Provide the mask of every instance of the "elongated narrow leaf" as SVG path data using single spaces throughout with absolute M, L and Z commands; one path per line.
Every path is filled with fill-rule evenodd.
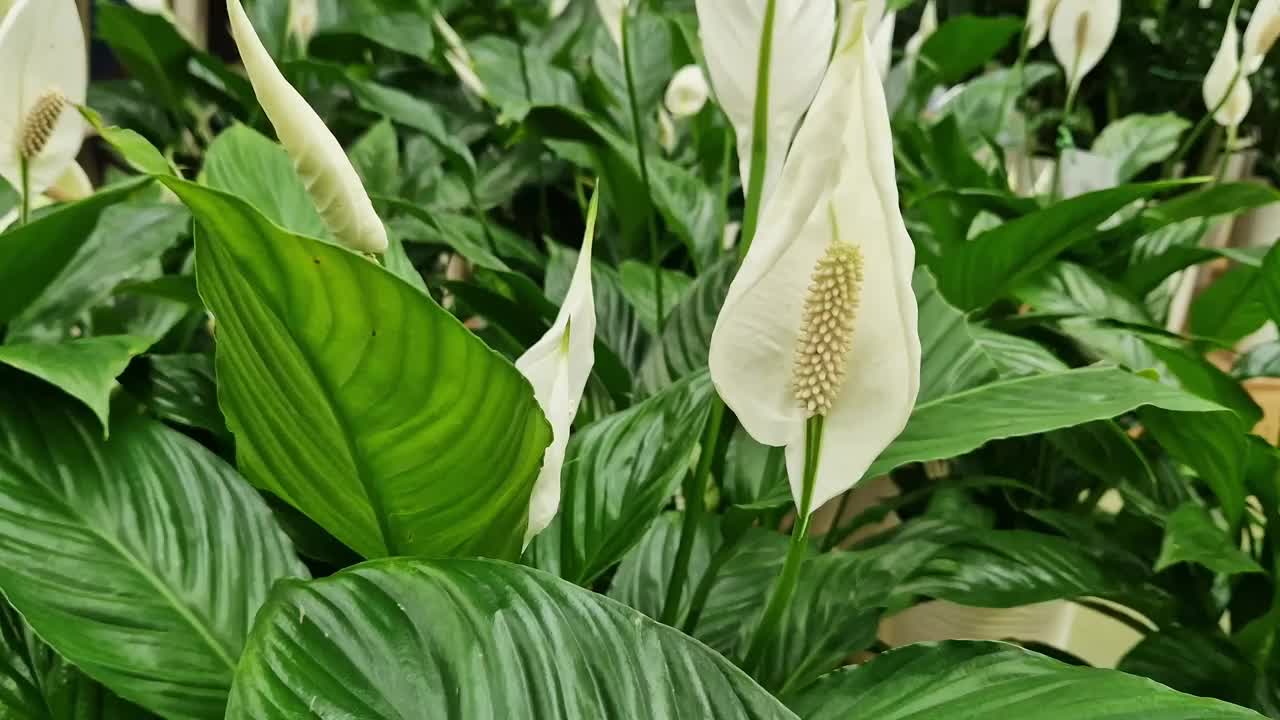
M 1255 673 L 1237 647 L 1220 632 L 1188 628 L 1179 628 L 1150 634 L 1121 659 L 1117 669 L 1134 675 L 1149 678 L 1182 692 L 1231 701 L 1247 701 L 1252 694 Z
M 525 558 L 530 564 L 580 584 L 588 583 L 618 561 L 645 533 L 690 468 L 690 463 L 709 411 L 713 390 L 708 376 L 702 372 L 626 411 L 607 417 L 576 433 L 570 440 L 562 476 L 561 510 L 551 526 L 534 540 Z
M 0 391 L 0 588 L 40 637 L 84 671 L 124 697 L 168 718 L 222 719 L 235 664 L 254 615 L 275 580 L 307 575 L 261 498 L 221 460 L 192 441 L 137 414 L 119 413 L 110 441 L 103 441 L 93 416 L 49 390 L 31 385 Z
M 1234 543 L 1226 528 L 1218 527 L 1203 507 L 1192 502 L 1181 507 L 1169 517 L 1161 552 L 1155 568 L 1159 571 L 1183 562 L 1200 564 L 1215 572 L 1230 575 L 1241 573 L 1257 573 L 1264 572 L 1261 566 L 1247 553 Z
M 105 434 L 109 430 L 108 419 L 111 392 L 116 385 L 115 380 L 125 369 L 133 357 L 145 351 L 153 343 L 149 339 L 130 336 L 105 336 L 89 338 L 54 344 L 8 344 L 0 346 L 0 364 L 5 364 L 46 381 L 82 402 L 94 412 Z
M 1248 492 L 1245 486 L 1245 470 L 1248 451 L 1246 428 L 1236 415 L 1226 412 L 1184 414 L 1169 408 L 1151 408 L 1140 413 L 1143 423 L 1170 456 L 1194 469 L 1204 483 L 1209 486 L 1217 497 L 1231 527 L 1239 527 L 1244 512 Z
M 794 715 L 727 661 L 704 646 L 617 603 L 531 569 L 490 561 L 428 561 L 397 559 L 367 563 L 322 581 L 282 583 L 261 613 L 239 670 L 226 720 L 300 720 L 350 718 L 365 720 L 516 718 L 555 720 L 577 718 L 652 718 L 656 720 L 794 720 Z
M 1063 251 L 1093 235 L 1099 225 L 1128 204 L 1176 187 L 1180 183 L 1153 183 L 1127 186 L 1088 194 L 1061 202 L 1045 209 L 1006 223 L 977 237 L 946 256 L 946 262 L 933 266 L 940 288 L 950 301 L 965 310 L 979 309 L 999 298 L 1057 257 Z
M 122 201 L 148 180 L 137 180 L 125 183 L 54 211 L 26 225 L 0 233 L 0 285 L 4 290 L 0 295 L 0 324 L 6 323 L 19 314 L 42 294 L 53 279 L 61 273 L 89 237 L 103 211 L 108 207 Z
M 913 287 L 918 301 L 920 338 L 924 358 L 919 403 L 924 403 L 971 388 L 993 379 L 997 373 L 996 366 L 974 338 L 964 314 L 950 305 L 937 289 L 935 280 L 925 268 L 918 268 L 913 279 Z
M 236 439 L 239 465 L 249 479 L 299 509 L 366 558 L 395 554 L 515 556 L 521 548 L 529 499 L 551 433 L 528 384 L 510 363 L 492 351 L 433 300 L 367 259 L 335 246 L 284 232 L 237 198 L 168 178 L 165 182 L 188 204 L 202 227 L 197 239 L 197 271 L 201 294 L 218 320 L 217 370 L 220 402 Z
M 1093 152 L 1108 158 L 1116 163 L 1118 170 L 1118 182 L 1127 182 L 1141 173 L 1149 166 L 1164 161 L 1176 151 L 1182 134 L 1191 127 L 1191 123 L 1172 112 L 1158 115 L 1133 114 L 1111 123 L 1099 134 L 1093 145 Z
M 866 477 L 882 474 L 908 463 L 951 458 L 969 452 L 993 440 L 1028 435 L 1060 429 L 1096 420 L 1109 419 L 1143 406 L 1154 406 L 1182 412 L 1210 412 L 1222 410 L 1220 406 L 1185 392 L 1116 368 L 1094 367 L 1000 381 L 941 398 L 917 406 L 905 430 L 871 467 Z
M 922 63 L 917 69 L 930 84 L 955 84 L 965 79 L 971 73 L 989 61 L 1016 37 L 1023 24 L 1019 18 L 1009 17 L 981 17 L 974 15 L 960 15 L 947 20 L 926 40 L 920 51 Z
M 889 652 L 869 664 L 837 672 L 788 699 L 788 704 L 805 720 L 847 720 L 852 717 L 879 720 L 922 720 L 929 717 L 950 720 L 985 720 L 998 717 L 1043 720 L 1262 720 L 1255 712 L 1214 700 L 1184 695 L 1149 680 L 1114 671 L 1071 666 L 1008 644 L 979 642 L 950 642 L 915 645 Z
M 687 292 L 683 301 L 672 310 L 658 343 L 650 348 L 640 368 L 640 383 L 643 390 L 652 393 L 683 377 L 707 367 L 711 336 L 730 284 L 736 272 L 737 262 L 732 258 L 725 258 L 703 272 L 695 281 Z

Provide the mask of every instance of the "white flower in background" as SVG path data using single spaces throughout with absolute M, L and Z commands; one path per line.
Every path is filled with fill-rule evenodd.
M 694 64 L 683 67 L 675 73 L 665 93 L 664 104 L 674 118 L 684 118 L 698 114 L 709 100 L 710 90 L 705 75 L 700 66 Z
M 1227 26 L 1221 45 L 1213 63 L 1205 77 L 1202 88 L 1204 101 L 1208 110 L 1215 113 L 1214 118 L 1220 125 L 1230 128 L 1237 127 L 1248 114 L 1252 103 L 1252 90 L 1241 66 L 1239 34 L 1233 17 Z
M 86 198 L 94 193 L 94 188 L 92 182 L 82 167 L 77 163 L 72 163 L 57 180 L 45 190 L 45 194 L 51 199 L 58 202 L 72 202 Z
M 935 0 L 929 0 L 923 11 L 921 21 L 916 33 L 909 39 L 905 47 L 906 56 L 913 59 L 918 56 L 924 44 L 936 31 L 939 25 L 936 4 Z
M 1200 9 L 1208 9 L 1212 7 L 1213 0 L 1199 0 L 1199 5 Z
M 762 198 L 767 201 L 779 175 L 798 124 L 809 108 L 826 72 L 836 28 L 834 2 L 776 2 L 773 27 L 771 61 L 766 71 L 769 93 L 766 157 Z M 749 192 L 750 170 L 753 156 L 754 122 L 760 54 L 767 0 L 696 0 L 701 36 L 712 83 L 719 103 L 729 118 L 736 132 L 743 188 Z
M 440 13 L 436 12 L 433 19 L 435 26 L 445 40 L 447 47 L 445 54 L 446 59 L 465 88 L 481 98 L 487 98 L 489 94 L 488 88 L 475 70 L 474 61 L 461 37 Z
M 386 231 L 359 177 L 343 149 L 318 115 L 282 75 L 258 37 L 239 0 L 226 0 L 231 31 L 257 98 L 294 164 L 320 214 L 335 237 L 355 251 L 380 253 L 385 251 L 388 244 Z
M 722 248 L 726 251 L 734 249 L 739 242 L 742 228 L 742 224 L 736 221 L 727 223 L 723 229 L 722 238 Z
M 570 4 L 571 0 L 551 0 L 549 8 L 549 14 L 550 18 L 554 19 L 559 17 L 563 14 Z
M 887 78 L 892 66 L 892 58 L 894 34 L 896 27 L 896 12 L 888 12 L 878 24 L 872 42 L 873 56 L 875 57 L 877 68 L 882 79 Z
M 811 512 L 858 482 L 872 463 L 905 426 L 918 394 L 921 358 L 916 303 L 911 287 L 915 252 L 899 209 L 891 133 L 885 96 L 869 46 L 856 19 L 857 31 L 846 33 L 795 142 L 775 191 L 762 212 L 760 230 L 731 286 L 712 338 L 709 367 L 718 392 L 754 439 L 769 446 L 785 446 L 792 490 L 801 512 Z M 824 429 L 814 486 L 804 488 L 805 427 L 815 416 L 823 416 Z
M 1121 7 L 1120 0 L 1060 0 L 1053 14 L 1049 32 L 1049 39 L 1055 57 L 1066 73 L 1068 85 L 1072 92 L 1078 89 L 1084 77 L 1098 65 L 1111 46 L 1119 26 Z
M 1072 198 L 1092 192 L 1114 188 L 1120 184 L 1119 178 L 1120 168 L 1116 158 L 1078 149 L 1072 148 L 1063 151 L 1061 158 L 1062 167 L 1061 174 L 1061 189 L 1063 198 Z
M 674 122 L 670 114 L 664 108 L 659 108 L 657 112 L 658 126 L 658 141 L 659 145 L 668 156 L 675 152 L 678 142 L 678 133 Z
M 318 27 L 319 17 L 318 0 L 290 0 L 287 24 L 287 34 L 296 39 L 301 47 L 305 48 L 314 36 Z
M 1252 74 L 1259 70 L 1267 54 L 1280 38 L 1280 0 L 1260 0 L 1251 17 L 1244 36 L 1243 65 L 1245 73 Z
M 1031 0 L 1026 22 L 1026 49 L 1032 49 L 1038 47 L 1047 37 L 1052 18 L 1058 4 L 1060 0 Z
M 576 415 L 593 366 L 596 322 L 592 284 L 592 258 L 594 235 L 600 192 L 598 187 L 590 204 L 583 244 L 569 289 L 555 322 L 547 334 L 517 360 L 516 367 L 532 384 L 536 398 L 552 427 L 553 440 L 545 452 L 543 464 L 532 493 L 525 545 L 549 525 L 557 512 L 561 495 L 561 474 L 573 420 Z
M 83 141 L 85 124 L 74 106 L 85 103 L 88 84 L 88 58 L 83 28 L 75 0 L 18 0 L 0 22 L 0 113 L 0 176 L 19 192 L 23 192 L 22 167 L 27 166 L 27 196 L 33 198 L 55 183 L 74 163 Z
M 623 46 L 623 16 L 626 11 L 629 0 L 596 0 L 597 9 L 609 35 L 620 50 Z

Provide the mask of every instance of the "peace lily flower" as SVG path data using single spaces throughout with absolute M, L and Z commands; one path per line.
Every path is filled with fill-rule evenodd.
M 896 11 L 885 14 L 877 25 L 872 42 L 873 54 L 876 60 L 877 68 L 882 79 L 887 77 L 891 69 L 894 33 L 896 26 Z
M 596 0 L 597 9 L 609 35 L 620 50 L 623 46 L 623 16 L 626 11 L 629 0 Z
M 767 201 L 776 183 L 799 122 L 809 108 L 826 72 L 836 28 L 834 3 L 775 0 L 770 58 L 764 79 L 768 84 L 768 106 L 764 109 L 765 128 L 754 127 L 761 49 L 769 0 L 695 0 L 702 40 L 712 84 L 719 102 L 736 131 L 743 188 L 749 193 L 756 130 L 764 130 L 767 137 L 761 199 Z
M 789 155 L 776 190 L 764 207 L 759 231 L 728 294 L 713 335 L 710 354 L 711 376 L 720 394 L 752 437 L 766 446 L 785 446 L 791 488 L 802 518 L 858 482 L 877 456 L 904 429 L 919 390 L 920 356 L 916 303 L 911 287 L 915 252 L 899 209 L 891 135 L 884 91 L 859 17 L 854 19 L 854 29 L 842 34 L 841 44 Z M 806 447 L 815 423 L 823 426 L 815 465 L 806 468 Z
M 316 32 L 319 20 L 319 10 L 317 0 L 290 0 L 286 31 L 289 36 L 295 38 L 301 47 L 305 49 L 309 44 Z
M 1218 52 L 1206 76 L 1202 87 L 1204 100 L 1209 111 L 1214 113 L 1214 120 L 1226 128 L 1236 128 L 1248 114 L 1252 103 L 1252 92 L 1241 65 L 1238 30 L 1233 17 L 1228 24 Z
M 167 14 L 169 10 L 168 4 L 168 0 L 128 0 L 129 4 L 136 9 L 144 13 L 162 15 Z
M 589 207 L 583 246 L 566 296 L 555 322 L 547 334 L 517 360 L 516 367 L 533 385 L 536 399 L 552 426 L 553 440 L 545 452 L 543 465 L 535 484 L 531 500 L 525 545 L 549 525 L 557 512 L 561 494 L 560 480 L 572 423 L 577 412 L 594 363 L 594 345 L 596 322 L 592 284 L 592 255 L 599 196 L 598 188 Z
M 568 7 L 571 0 L 551 0 L 549 11 L 550 18 L 554 19 L 560 17 Z
M 698 114 L 705 105 L 710 96 L 710 90 L 705 75 L 700 66 L 693 64 L 683 67 L 675 73 L 665 93 L 664 102 L 667 109 L 674 118 L 684 118 Z
M 480 98 L 487 98 L 489 94 L 488 88 L 475 70 L 474 61 L 462 38 L 439 12 L 435 12 L 433 20 L 434 24 L 445 40 L 448 47 L 445 53 L 446 59 L 464 86 Z
M 1280 38 L 1280 0 L 1260 0 L 1251 17 L 1244 36 L 1244 73 L 1251 74 L 1259 70 L 1266 55 Z
M 1060 0 L 1053 13 L 1049 31 L 1049 40 L 1056 58 L 1066 73 L 1070 93 L 1073 97 L 1084 77 L 1096 67 L 1105 55 L 1113 41 L 1119 26 L 1121 6 L 1120 0 Z
M 659 108 L 657 112 L 658 128 L 658 141 L 659 145 L 668 156 L 675 152 L 678 142 L 678 133 L 674 122 L 670 114 L 664 108 Z
M 1058 4 L 1060 0 L 1031 0 L 1026 23 L 1026 43 L 1024 47 L 1028 50 L 1033 49 L 1042 44 L 1048 34 L 1051 21 Z
M 910 58 L 916 58 L 924 44 L 936 31 L 939 25 L 935 0 L 929 0 L 923 11 L 921 22 L 916 32 L 908 41 L 905 48 L 906 55 Z
M 258 37 L 239 0 L 226 0 L 232 34 L 257 97 L 281 142 L 291 158 L 327 226 L 338 240 L 357 252 L 383 253 L 388 245 L 386 232 L 359 177 L 339 143 L 318 115 L 282 75 Z
M 27 199 L 34 198 L 51 186 L 72 166 L 83 141 L 85 123 L 72 106 L 85 103 L 88 83 L 88 61 L 83 29 L 75 0 L 18 0 L 0 21 L 0 97 L 5 98 L 0 104 L 0 175 Z

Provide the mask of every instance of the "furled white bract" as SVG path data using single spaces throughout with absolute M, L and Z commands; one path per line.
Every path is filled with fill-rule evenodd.
M 763 209 L 759 231 L 730 290 L 714 331 L 710 353 L 711 376 L 720 394 L 753 439 L 770 446 L 786 446 L 788 469 L 798 508 L 803 506 L 803 470 L 806 426 L 811 410 L 801 405 L 796 384 L 802 328 L 813 306 L 806 306 L 818 260 L 856 248 L 862 282 L 853 302 L 861 308 L 852 317 L 852 342 L 842 360 L 844 379 L 828 412 L 810 510 L 856 485 L 875 459 L 904 428 L 919 392 L 921 355 L 916 302 L 911 286 L 915 252 L 899 208 L 892 140 L 884 92 L 868 42 L 858 30 L 845 34 L 784 168 L 777 189 Z
M 289 36 L 295 38 L 304 49 L 315 35 L 319 22 L 319 13 L 318 0 L 290 0 L 287 24 L 287 32 Z
M 797 126 L 812 102 L 826 71 L 836 30 L 834 2 L 775 0 L 771 61 L 768 71 L 767 154 L 762 199 L 767 200 L 780 173 Z M 718 101 L 733 125 L 737 136 L 742 184 L 748 191 L 754 133 L 754 116 L 761 43 L 768 0 L 695 0 L 707 65 Z
M 677 148 L 679 137 L 677 129 L 670 113 L 665 108 L 659 108 L 657 112 L 658 142 L 659 145 L 667 155 L 673 154 Z
M 1280 0 L 1260 0 L 1251 17 L 1244 36 L 1243 59 L 1244 72 L 1250 74 L 1258 72 L 1267 54 L 1280 38 Z
M 445 40 L 447 47 L 445 53 L 446 59 L 464 86 L 480 98 L 489 98 L 489 91 L 487 86 L 475 70 L 474 60 L 461 37 L 440 13 L 436 12 L 433 19 L 434 24 Z
M 13 187 L 21 191 L 21 168 L 25 147 L 31 151 L 32 120 L 40 115 L 38 152 L 28 159 L 28 191 L 33 198 L 58 180 L 73 163 L 83 142 L 85 123 L 73 105 L 84 105 L 88 84 L 88 57 L 83 28 L 75 0 L 18 0 L 0 23 L 0 175 Z
M 916 33 L 909 39 L 905 47 L 906 55 L 910 58 L 916 58 L 924 44 L 937 30 L 939 24 L 938 21 L 937 8 L 935 0 L 929 0 L 923 11 L 921 21 Z
M 169 9 L 167 0 L 128 0 L 129 4 L 136 9 L 145 13 L 161 15 L 167 14 Z
M 873 54 L 876 60 L 877 68 L 882 79 L 887 78 L 892 64 L 893 43 L 897 12 L 889 12 L 883 16 L 877 26 L 872 42 Z
M 1038 47 L 1044 41 L 1048 34 L 1052 18 L 1058 4 L 1060 0 L 1030 0 L 1029 8 L 1026 21 L 1026 48 L 1031 49 Z
M 1121 10 L 1120 0 L 1060 0 L 1053 14 L 1049 32 L 1049 40 L 1057 61 L 1064 69 L 1070 89 L 1077 89 L 1084 78 L 1098 65 L 1109 49 L 1118 30 Z
M 1252 92 L 1247 78 L 1241 68 L 1239 34 L 1233 17 L 1228 24 L 1221 44 L 1214 61 L 1205 77 L 1202 88 L 1204 101 L 1208 110 L 1215 113 L 1214 120 L 1224 127 L 1237 127 L 1249 112 L 1252 102 Z
M 388 244 L 386 231 L 359 177 L 343 149 L 316 112 L 282 75 L 257 35 L 239 0 L 226 0 L 232 34 L 258 100 L 294 164 L 320 214 L 337 239 L 354 251 L 384 253 Z
M 675 73 L 665 93 L 664 102 L 667 109 L 674 118 L 684 118 L 698 114 L 710 98 L 710 89 L 701 67 L 694 63 L 681 68 Z
M 532 384 L 536 398 L 552 427 L 553 440 L 545 452 L 543 464 L 532 493 L 525 545 L 550 524 L 558 509 L 561 492 L 560 479 L 572 423 L 577 412 L 594 363 L 594 348 L 596 321 L 592 283 L 592 258 L 599 194 L 598 188 L 590 204 L 583 245 L 568 291 L 555 322 L 549 331 L 516 362 L 516 367 Z

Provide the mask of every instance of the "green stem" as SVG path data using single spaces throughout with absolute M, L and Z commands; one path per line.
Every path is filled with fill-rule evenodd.
M 808 532 L 811 518 L 812 502 L 821 449 L 824 419 L 821 415 L 810 419 L 806 425 L 805 438 L 805 461 L 802 497 L 795 524 L 793 528 L 788 553 L 780 576 L 773 589 L 759 624 L 756 628 L 742 666 L 748 673 L 757 674 L 761 657 L 767 645 L 777 632 L 780 624 L 788 611 L 798 583 L 801 566 L 808 552 Z
M 686 476 L 683 491 L 685 502 L 685 508 L 673 571 L 662 611 L 661 622 L 675 628 L 678 618 L 681 598 L 688 573 L 689 566 L 700 520 L 705 511 L 705 490 L 719 438 L 725 407 L 723 403 L 714 402 L 706 424 L 701 447 L 701 453 L 695 472 Z
M 1226 132 L 1226 141 L 1221 153 L 1221 157 L 1215 173 L 1215 183 L 1221 183 L 1224 178 L 1238 138 L 1238 126 L 1229 126 Z
M 763 198 L 765 176 L 768 160 L 770 88 L 769 84 L 773 47 L 773 31 L 776 12 L 776 0 L 768 0 L 765 10 L 757 72 L 756 95 L 753 116 L 750 175 L 747 184 L 747 194 L 742 231 L 739 247 L 739 258 L 744 258 L 754 238 L 758 225 Z
M 650 248 L 650 259 L 653 264 L 657 321 L 659 337 L 665 320 L 663 283 L 657 226 L 652 206 L 652 190 L 645 147 L 643 128 L 636 90 L 636 85 L 630 49 L 631 23 L 631 13 L 624 10 L 622 21 L 622 52 L 625 77 L 642 186 L 644 187 L 647 206 L 647 219 Z M 660 353 L 664 352 L 662 343 L 658 342 L 658 349 Z
M 19 225 L 26 225 L 29 221 L 31 209 L 30 186 L 30 169 L 28 161 L 24 158 L 20 161 L 21 191 Z

